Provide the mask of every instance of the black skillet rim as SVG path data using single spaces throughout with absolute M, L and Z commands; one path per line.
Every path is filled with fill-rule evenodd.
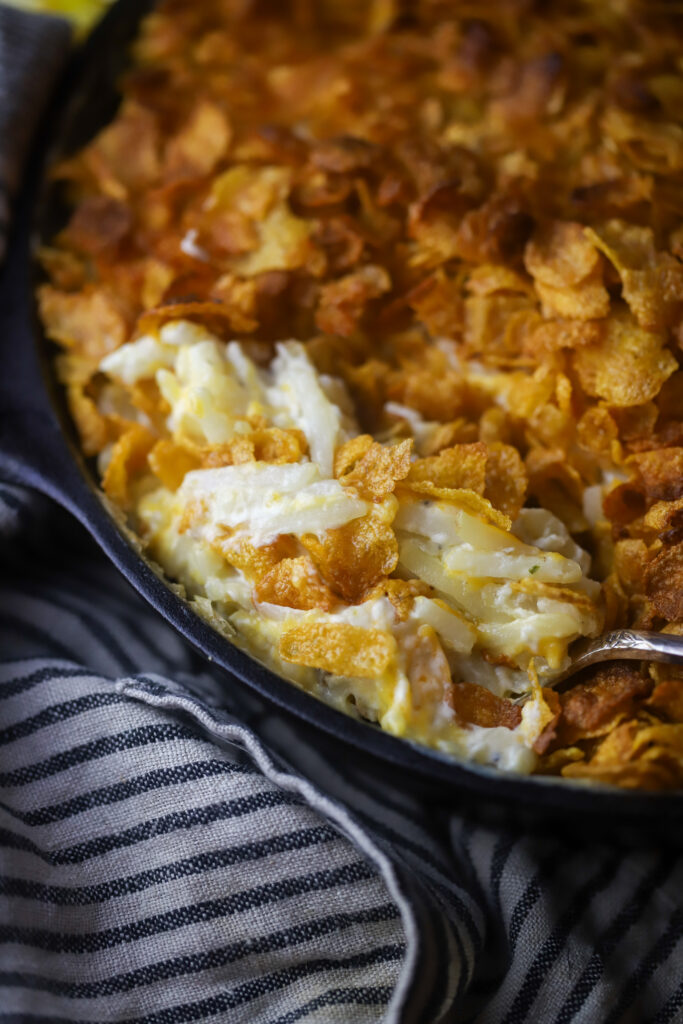
M 68 483 L 46 488 L 71 508 L 87 526 L 102 549 L 132 585 L 204 658 L 278 709 L 331 736 L 361 756 L 368 755 L 391 767 L 417 773 L 422 780 L 444 786 L 442 796 L 480 797 L 494 803 L 555 812 L 562 810 L 629 821 L 653 818 L 671 822 L 683 816 L 683 793 L 630 791 L 602 785 L 562 780 L 555 777 L 507 774 L 497 769 L 452 758 L 381 731 L 376 727 L 342 713 L 273 672 L 224 637 L 196 613 L 148 565 L 106 507 L 93 474 L 79 450 L 61 390 L 52 371 L 50 346 L 38 319 L 33 291 L 38 276 L 34 250 L 44 236 L 41 230 L 47 196 L 46 171 L 62 137 L 76 96 L 99 54 L 111 52 L 111 40 L 120 36 L 123 21 L 130 27 L 123 35 L 132 39 L 131 29 L 153 5 L 149 0 L 116 0 L 89 37 L 74 53 L 45 120 L 48 132 L 35 148 L 19 208 L 17 237 L 13 254 L 21 272 L 12 274 L 14 286 L 21 291 L 20 313 L 39 360 L 41 381 L 34 382 L 48 393 L 40 397 L 58 426 L 62 448 L 59 454 L 71 462 L 65 469 Z

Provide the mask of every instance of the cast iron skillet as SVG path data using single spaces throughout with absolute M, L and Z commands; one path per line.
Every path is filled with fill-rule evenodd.
M 375 776 L 443 803 L 474 806 L 479 813 L 521 817 L 547 828 L 548 818 L 569 821 L 573 830 L 625 827 L 628 832 L 671 837 L 683 834 L 683 794 L 634 793 L 547 778 L 510 776 L 485 767 L 458 762 L 394 737 L 331 708 L 278 676 L 222 637 L 173 592 L 138 553 L 110 513 L 97 486 L 94 470 L 83 458 L 59 388 L 51 374 L 52 347 L 47 343 L 35 312 L 34 288 L 39 278 L 34 257 L 35 246 L 58 230 L 66 214 L 45 173 L 54 157 L 77 150 L 114 115 L 117 103 L 116 82 L 125 64 L 127 47 L 143 15 L 154 5 L 148 0 L 118 0 L 71 62 L 44 123 L 15 214 L 14 229 L 0 291 L 0 453 L 12 480 L 41 490 L 72 512 L 87 528 L 102 549 L 139 593 L 209 661 L 226 673 L 226 685 L 250 690 L 250 696 L 294 726 L 298 738 L 365 775 L 370 787 Z

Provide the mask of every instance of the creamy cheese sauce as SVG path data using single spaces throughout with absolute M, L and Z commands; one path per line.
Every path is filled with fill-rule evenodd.
M 252 435 L 255 416 L 272 427 L 300 430 L 309 450 L 298 462 L 278 464 L 255 461 L 188 471 L 177 490 L 142 485 L 135 510 L 136 523 L 152 556 L 195 597 L 206 601 L 239 632 L 249 650 L 289 678 L 337 706 L 377 722 L 388 731 L 432 745 L 443 752 L 510 771 L 530 772 L 537 761 L 531 748 L 543 725 L 531 693 L 528 668 L 547 681 L 563 666 L 570 640 L 599 629 L 594 583 L 588 579 L 589 560 L 558 519 L 543 509 L 523 509 L 510 531 L 496 524 L 495 517 L 452 501 L 414 500 L 408 494 L 371 503 L 333 477 L 334 454 L 344 441 L 360 432 L 342 382 L 319 376 L 299 342 L 282 343 L 268 369 L 257 366 L 236 341 L 226 345 L 196 325 L 178 321 L 123 346 L 102 360 L 102 370 L 129 386 L 146 379 L 155 379 L 169 410 L 167 426 L 176 442 L 192 446 L 213 445 Z M 259 599 L 250 573 L 231 566 L 219 550 L 222 540 L 246 541 L 257 550 L 285 535 L 299 544 L 372 514 L 392 527 L 399 546 L 398 577 L 423 581 L 433 589 L 431 596 L 415 593 L 401 614 L 386 596 L 350 603 L 337 596 L 334 607 L 302 609 Z M 347 676 L 283 659 L 278 648 L 290 630 L 315 623 L 326 628 L 342 626 L 389 638 L 392 656 L 374 678 Z M 447 697 L 451 678 L 481 685 L 498 697 L 530 693 L 518 728 L 486 728 L 461 722 Z M 396 404 L 387 411 L 407 422 L 419 442 L 434 426 Z

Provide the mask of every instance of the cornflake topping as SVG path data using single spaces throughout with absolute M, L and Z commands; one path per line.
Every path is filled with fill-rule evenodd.
M 126 513 L 149 553 L 203 610 L 227 619 L 250 651 L 293 681 L 345 710 L 444 752 L 518 771 L 536 771 L 639 788 L 675 787 L 683 783 L 683 675 L 672 668 L 599 667 L 566 696 L 551 689 L 574 639 L 619 626 L 683 632 L 683 242 L 678 195 L 683 184 L 681 37 L 676 15 L 630 0 L 617 6 L 560 0 L 550 11 L 514 0 L 482 0 L 475 11 L 436 0 L 415 0 L 408 16 L 393 0 L 264 3 L 260 0 L 165 0 L 142 22 L 117 115 L 84 149 L 53 169 L 74 200 L 70 221 L 41 253 L 46 276 L 38 295 L 46 331 L 63 349 L 56 363 L 87 455 L 97 455 L 104 490 Z

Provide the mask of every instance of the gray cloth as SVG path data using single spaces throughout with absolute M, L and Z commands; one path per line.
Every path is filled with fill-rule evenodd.
M 683 868 L 675 852 L 644 848 L 629 853 L 613 843 L 480 826 L 462 812 L 428 805 L 361 773 L 351 755 L 342 764 L 304 745 L 295 727 L 254 703 L 227 676 L 215 674 L 133 593 L 74 523 L 48 500 L 5 482 L 0 494 L 0 1021 L 182 1022 L 206 1020 L 268 1024 L 365 1022 L 515 1024 L 666 1022 L 683 1019 L 681 970 Z M 18 160 L 66 50 L 64 25 L 0 9 L 0 148 L 7 183 L 19 181 Z
M 0 4 L 0 260 L 4 254 L 5 236 L 9 218 L 9 198 L 19 185 L 20 173 L 36 126 L 48 100 L 51 88 L 66 60 L 70 38 L 70 26 L 61 19 L 27 14 Z

